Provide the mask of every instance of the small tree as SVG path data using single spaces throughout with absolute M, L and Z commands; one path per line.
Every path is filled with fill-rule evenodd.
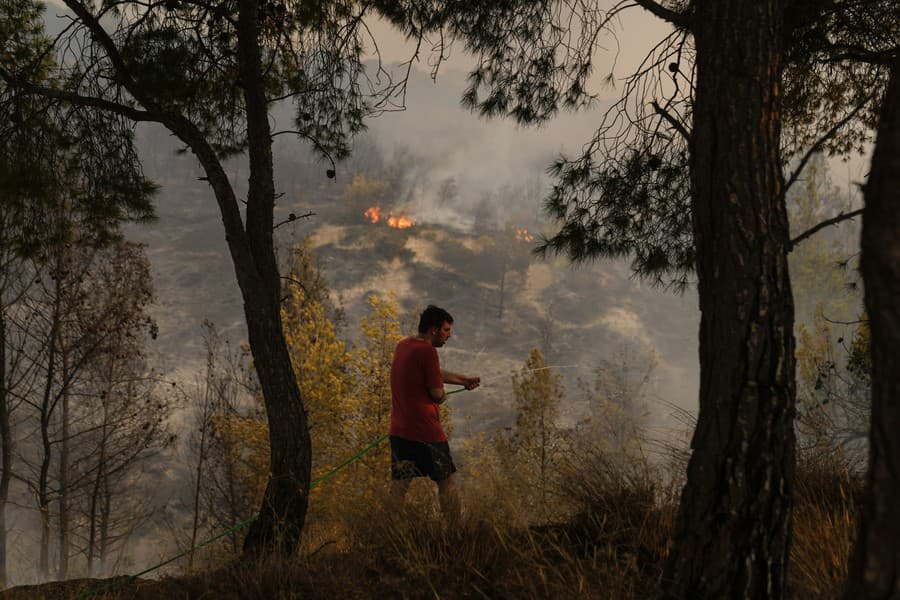
M 252 366 L 249 362 L 247 348 L 234 348 L 208 320 L 204 325 L 205 367 L 194 388 L 186 394 L 192 413 L 192 430 L 187 442 L 187 451 L 191 466 L 192 489 L 189 504 L 191 512 L 190 535 L 178 540 L 181 544 L 193 549 L 203 536 L 221 532 L 252 516 L 264 491 L 268 475 L 269 448 L 266 428 Z M 241 553 L 241 532 L 233 532 L 213 550 L 212 563 L 224 558 L 231 559 Z M 193 552 L 187 556 L 187 570 L 193 569 L 196 558 Z
M 831 232 L 823 232 L 805 240 L 794 247 L 789 256 L 792 289 L 797 313 L 796 323 L 813 325 L 820 310 L 828 318 L 839 321 L 847 321 L 851 319 L 860 299 L 848 282 L 849 274 L 846 267 L 853 253 Z M 792 233 L 795 237 L 835 215 L 842 208 L 835 194 L 835 190 L 830 188 L 824 158 L 820 155 L 806 166 L 806 187 L 792 190 L 787 203 Z
M 868 431 L 871 396 L 871 356 L 868 349 L 868 325 L 864 319 L 842 336 L 825 317 L 820 307 L 811 326 L 801 325 L 798 329 L 797 368 L 797 388 L 798 410 L 797 421 L 799 449 L 824 456 L 841 455 L 842 460 L 852 459 L 855 464 L 865 463 L 862 447 Z M 850 337 L 847 343 L 844 336 Z
M 641 351 L 631 346 L 624 345 L 616 350 L 613 357 L 602 360 L 594 370 L 593 381 L 583 383 L 588 404 L 590 422 L 586 430 L 591 442 L 598 444 L 605 450 L 616 452 L 627 452 L 640 442 L 640 437 L 647 414 L 647 402 L 657 361 L 655 354 L 651 350 Z
M 561 375 L 553 372 L 553 368 L 547 366 L 541 352 L 536 348 L 531 351 L 520 372 L 512 377 L 512 389 L 517 412 L 515 425 L 506 437 L 501 437 L 497 445 L 499 453 L 509 464 L 514 480 L 521 478 L 522 492 L 530 490 L 531 508 L 536 510 L 538 519 L 544 520 L 549 516 L 548 493 L 556 460 L 561 449 L 562 438 L 556 424 L 560 402 L 564 395 Z
M 286 341 L 291 355 L 298 386 L 306 399 L 313 451 L 313 473 L 322 472 L 338 464 L 353 445 L 348 416 L 352 399 L 350 367 L 351 358 L 344 342 L 338 339 L 338 324 L 343 317 L 331 304 L 328 282 L 316 264 L 309 241 L 304 240 L 294 248 L 291 268 L 282 310 Z M 311 498 L 319 504 L 314 508 L 317 512 L 324 508 L 326 513 L 337 506 L 340 495 L 332 494 L 333 487 L 314 489 Z

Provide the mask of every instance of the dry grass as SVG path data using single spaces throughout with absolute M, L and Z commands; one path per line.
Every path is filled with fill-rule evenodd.
M 449 524 L 439 516 L 424 481 L 403 514 L 388 515 L 375 504 L 359 514 L 346 515 L 341 523 L 310 522 L 306 529 L 303 547 L 297 557 L 235 562 L 202 574 L 131 583 L 120 579 L 111 587 L 88 581 L 44 585 L 10 592 L 3 598 L 85 598 L 85 589 L 96 592 L 92 598 L 156 598 L 268 600 L 301 598 L 310 599 L 541 598 L 640 599 L 658 596 L 661 574 L 669 549 L 678 486 L 640 456 L 615 455 L 592 449 L 580 453 L 578 462 L 562 463 L 554 492 L 558 512 L 539 523 L 518 512 L 529 503 L 510 496 L 504 474 L 494 471 L 472 479 L 464 489 L 465 514 L 459 523 Z M 802 460 L 798 466 L 789 588 L 793 598 L 837 598 L 846 575 L 861 487 L 858 478 L 837 461 Z
M 840 598 L 842 586 L 847 576 L 850 557 L 856 535 L 858 508 L 862 500 L 863 484 L 860 476 L 847 464 L 830 452 L 802 455 L 798 463 L 788 586 L 793 596 L 797 598 L 821 599 Z

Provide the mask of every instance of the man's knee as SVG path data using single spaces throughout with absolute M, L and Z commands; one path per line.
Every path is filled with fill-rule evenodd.
M 454 490 L 456 486 L 455 482 L 455 478 L 453 473 L 446 478 L 442 480 L 436 482 L 438 486 L 439 492 L 450 491 Z

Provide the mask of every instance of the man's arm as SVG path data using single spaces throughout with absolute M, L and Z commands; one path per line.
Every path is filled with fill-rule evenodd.
M 445 383 L 460 385 L 464 386 L 466 389 L 471 390 L 477 388 L 480 384 L 480 377 L 474 376 L 468 376 L 447 371 L 441 370 L 442 377 Z
M 446 393 L 443 387 L 438 388 L 429 388 L 428 390 L 429 394 L 434 402 L 438 404 L 442 404 L 446 399 Z

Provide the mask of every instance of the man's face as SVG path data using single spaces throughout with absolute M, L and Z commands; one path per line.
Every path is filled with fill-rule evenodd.
M 433 328 L 434 335 L 432 345 L 437 348 L 442 347 L 451 336 L 451 331 L 452 325 L 446 322 L 439 328 L 437 327 Z

